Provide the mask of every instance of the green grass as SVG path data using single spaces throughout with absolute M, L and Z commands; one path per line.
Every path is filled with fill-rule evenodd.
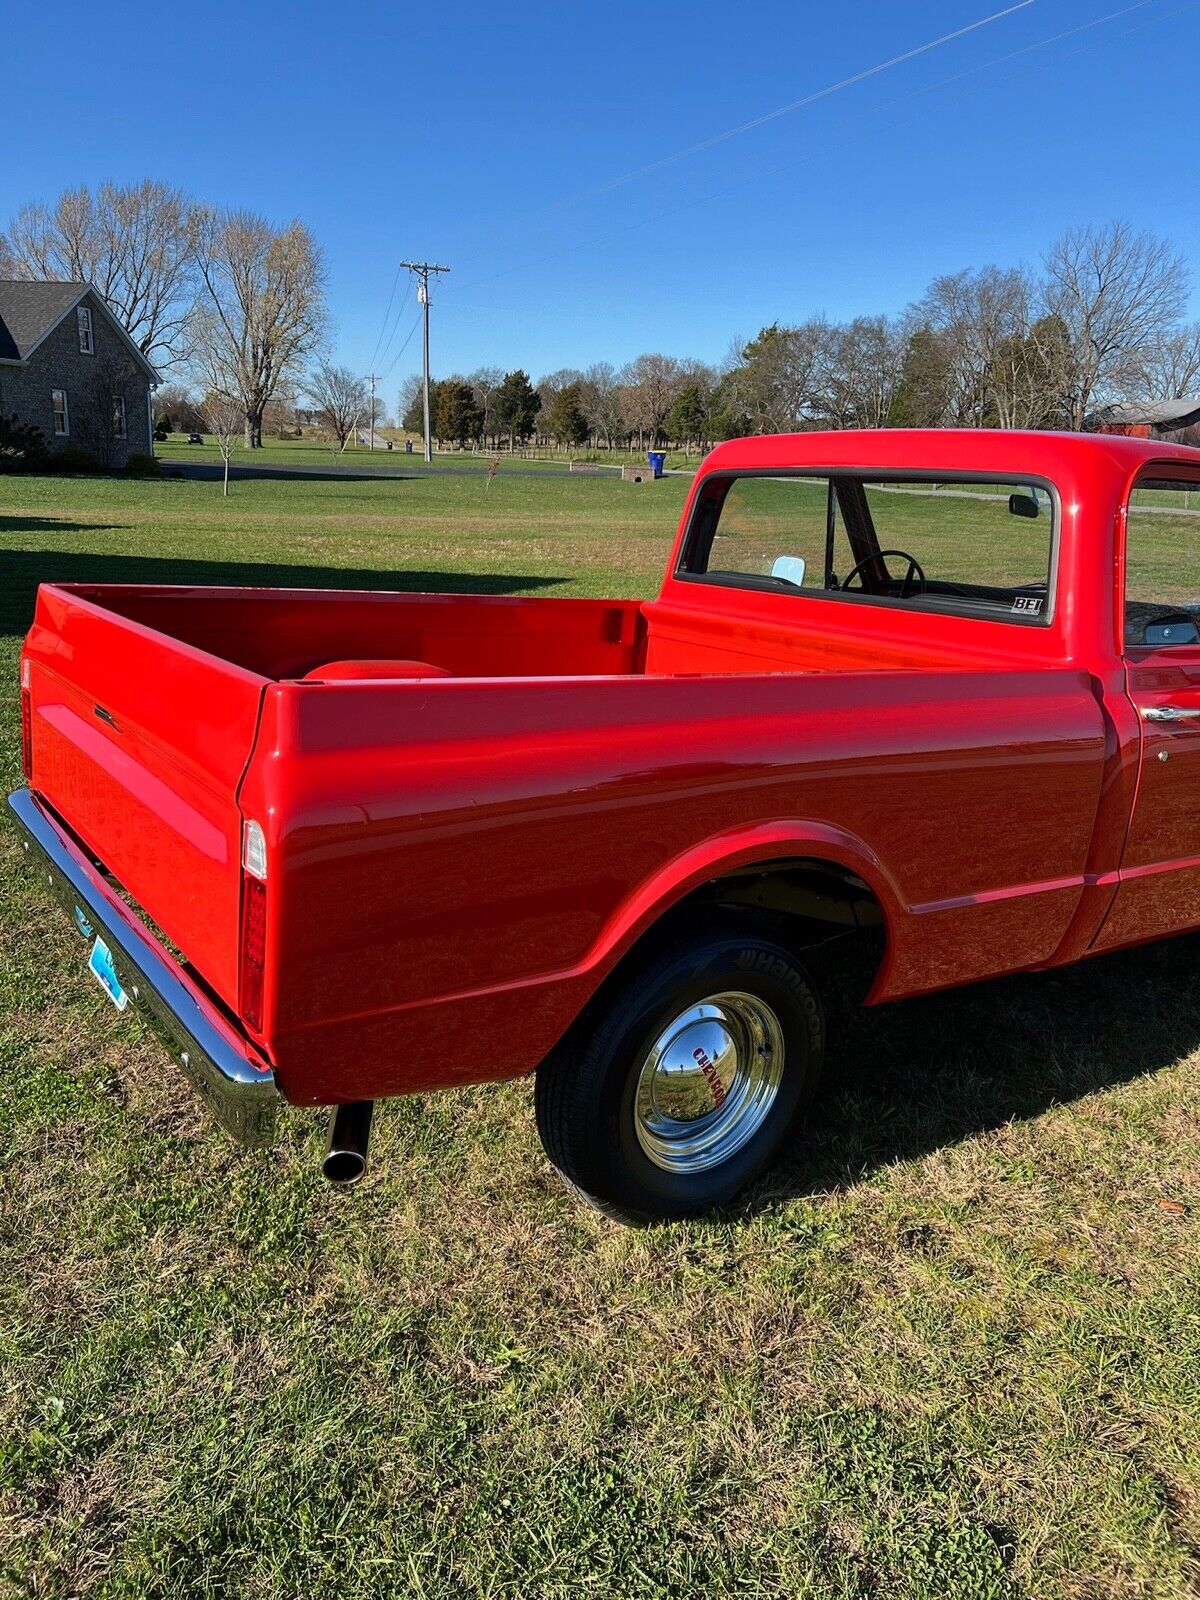
M 787 1162 L 730 1216 L 668 1229 L 625 1232 L 581 1209 L 559 1186 L 537 1147 L 527 1082 L 387 1104 L 366 1181 L 344 1196 L 318 1178 L 319 1118 L 294 1112 L 275 1153 L 247 1156 L 217 1133 L 142 1025 L 115 1012 L 85 974 L 76 939 L 0 839 L 0 1595 L 75 1597 L 643 1597 L 1177 1600 L 1200 1593 L 1200 992 L 1195 939 L 867 1014 L 836 1006 L 828 1088 Z M 226 503 L 212 483 L 0 480 L 0 778 L 18 783 L 15 659 L 37 577 L 267 582 L 299 579 L 573 594 L 653 593 L 685 485 L 501 476 L 495 485 L 445 476 L 394 482 L 238 482 Z

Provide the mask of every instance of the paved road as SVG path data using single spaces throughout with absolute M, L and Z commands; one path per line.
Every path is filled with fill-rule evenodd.
M 456 477 L 487 478 L 487 466 L 430 466 L 401 457 L 399 461 L 294 466 L 268 463 L 258 464 L 230 463 L 229 478 L 264 478 L 285 479 L 340 478 L 349 480 L 377 478 L 392 479 L 451 476 Z M 219 462 L 172 461 L 164 459 L 164 470 L 188 478 L 207 481 L 220 480 L 223 476 L 223 465 Z M 569 477 L 566 467 L 553 464 L 542 467 L 501 462 L 500 477 Z M 693 469 L 666 469 L 669 475 L 693 476 Z M 605 465 L 601 469 L 601 475 L 614 475 L 619 469 Z
M 229 478 L 276 478 L 299 479 L 326 478 L 360 479 L 367 478 L 403 479 L 446 476 L 487 478 L 487 467 L 432 467 L 419 463 L 402 462 L 382 464 L 367 463 L 293 466 L 287 465 L 230 463 Z M 188 478 L 206 480 L 221 480 L 224 471 L 222 463 L 164 461 L 164 470 Z M 501 465 L 500 476 L 555 476 L 555 469 Z M 566 476 L 565 467 L 559 475 Z

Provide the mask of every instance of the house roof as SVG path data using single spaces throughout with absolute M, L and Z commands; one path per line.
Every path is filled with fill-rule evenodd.
M 0 348 L 0 353 L 12 359 L 23 360 L 75 305 L 87 288 L 85 284 L 64 282 L 0 280 Z
M 1167 400 L 1120 403 L 1106 406 L 1097 413 L 1098 420 L 1107 424 L 1132 425 L 1145 425 L 1181 428 L 1189 426 L 1200 418 L 1200 395 Z
M 24 362 L 88 293 L 155 385 L 160 381 L 159 374 L 105 303 L 102 296 L 86 282 L 0 279 L 0 360 Z

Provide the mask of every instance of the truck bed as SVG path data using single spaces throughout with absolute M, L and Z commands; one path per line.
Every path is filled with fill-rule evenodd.
M 956 630 L 956 619 L 868 618 L 825 607 L 821 626 L 800 627 L 767 596 L 750 598 L 734 630 L 690 602 L 45 586 L 25 652 L 31 680 L 32 787 L 154 921 L 273 1065 L 285 1095 L 312 1104 L 510 1075 L 535 1066 L 662 900 L 724 860 L 791 852 L 812 836 L 866 879 L 890 916 L 890 957 L 877 998 L 1050 959 L 1078 903 L 1100 785 L 1104 722 L 1086 673 L 1003 658 L 987 630 Z M 248 817 L 262 823 L 271 859 L 262 1019 L 250 1028 L 239 995 L 242 827 Z M 375 663 L 359 675 L 328 672 L 339 661 Z M 388 661 L 412 681 L 388 681 Z
M 117 586 L 66 586 L 53 591 L 207 655 L 266 682 L 303 679 L 325 664 L 346 659 L 428 663 L 455 677 L 563 676 L 632 673 L 644 669 L 645 633 L 641 602 L 634 601 L 348 591 Z

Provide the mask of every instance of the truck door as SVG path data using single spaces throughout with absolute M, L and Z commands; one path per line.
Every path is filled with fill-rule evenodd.
M 1130 828 L 1121 862 L 1119 889 L 1095 945 L 1107 948 L 1200 927 L 1200 473 L 1190 479 L 1172 465 L 1171 477 L 1149 475 L 1136 481 L 1127 506 L 1123 571 L 1123 647 L 1127 689 L 1138 715 L 1141 734 L 1140 771 Z

